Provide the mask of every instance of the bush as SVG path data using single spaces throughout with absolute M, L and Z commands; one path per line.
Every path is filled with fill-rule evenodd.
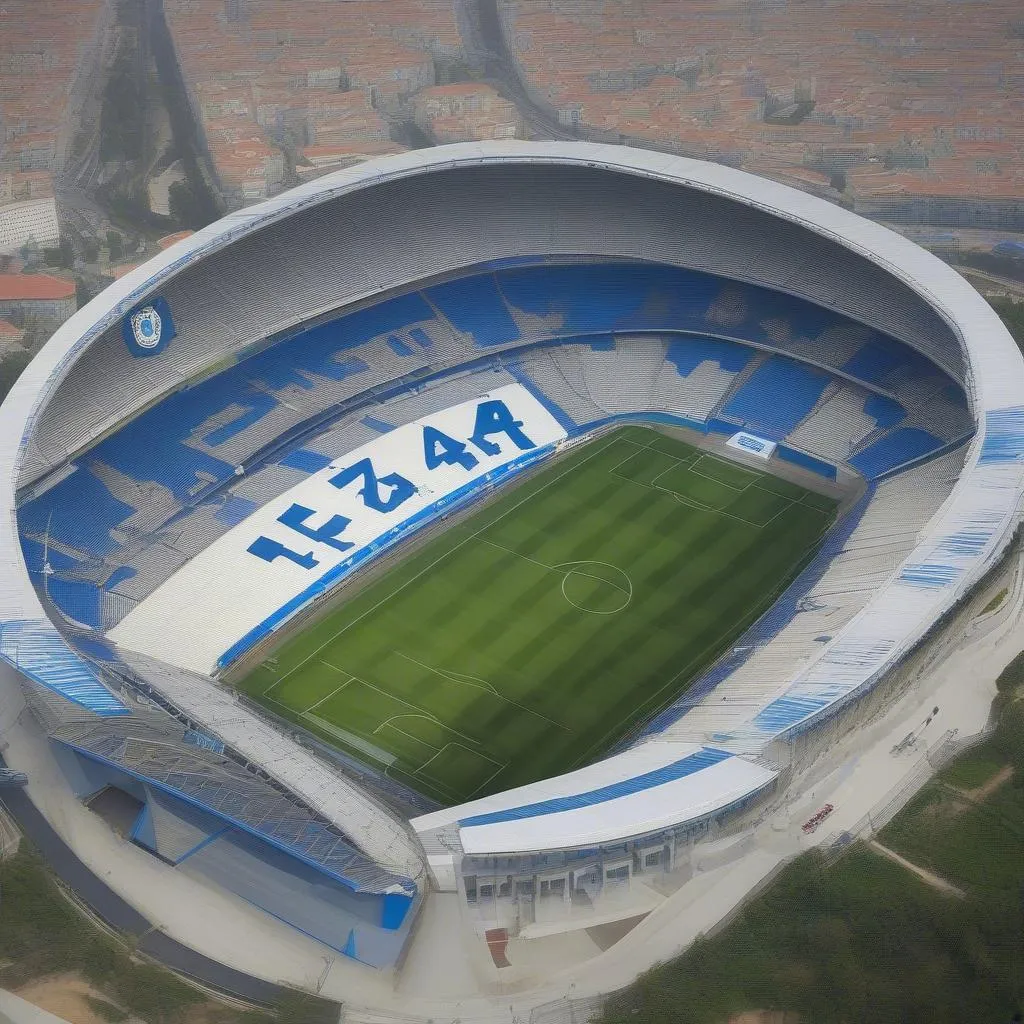
M 1021 652 L 1008 664 L 996 679 L 996 686 L 999 693 L 1011 694 L 1024 683 L 1024 652 Z
M 15 351 L 10 353 L 0 361 L 0 402 L 4 398 L 13 386 L 17 379 L 31 360 L 31 353 L 27 351 Z
M 1024 301 L 1019 301 L 1009 298 L 993 298 L 989 300 L 990 304 L 1000 316 L 1007 328 L 1013 336 L 1019 347 L 1024 348 Z
M 110 937 L 96 930 L 58 890 L 56 884 L 28 842 L 23 840 L 16 856 L 0 864 L 0 966 L 0 987 L 12 988 L 48 974 L 77 972 L 114 1002 L 93 997 L 88 1000 L 96 1014 L 115 1024 L 134 1015 L 149 1024 L 178 1024 L 192 1007 L 205 1003 L 204 1018 L 210 1024 L 271 1024 L 276 1018 L 256 1011 L 242 1012 L 213 1003 L 169 971 L 147 963 L 137 963 Z M 338 1020 L 338 1007 L 321 1000 L 299 996 L 283 1005 L 286 1009 L 294 1005 L 299 1016 L 279 1016 L 282 1021 L 301 1021 L 306 1024 Z M 333 1007 L 334 1017 L 327 1017 L 324 1007 Z

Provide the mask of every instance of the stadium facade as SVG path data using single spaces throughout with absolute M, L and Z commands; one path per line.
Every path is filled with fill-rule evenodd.
M 426 889 L 456 890 L 479 920 L 523 930 L 620 894 L 636 876 L 680 871 L 697 841 L 781 785 L 780 749 L 861 700 L 998 559 L 1014 532 L 1024 480 L 1024 360 L 992 309 L 950 267 L 901 237 L 821 200 L 729 168 L 644 151 L 576 143 L 492 143 L 440 147 L 353 167 L 222 219 L 127 275 L 70 319 L 40 352 L 0 408 L 0 486 L 7 511 L 0 532 L 0 656 L 15 667 L 71 788 L 84 800 L 114 789 L 131 809 L 130 838 L 167 862 L 212 881 L 356 960 L 381 968 L 400 962 Z M 387 549 L 584 437 L 631 419 L 672 425 L 739 459 L 813 480 L 848 500 L 819 553 L 767 614 L 706 674 L 612 755 L 568 774 L 445 809 L 350 757 L 333 753 L 242 700 L 218 679 L 243 660 L 268 657 L 281 631 Z M 444 438 L 427 465 L 409 456 L 408 427 Z

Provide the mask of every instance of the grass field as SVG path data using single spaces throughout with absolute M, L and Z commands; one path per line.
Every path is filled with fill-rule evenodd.
M 442 802 L 456 802 L 534 781 L 584 764 L 677 696 L 773 599 L 809 556 L 834 518 L 835 502 L 789 483 L 714 457 L 652 430 L 631 426 L 584 445 L 441 535 L 281 648 L 240 683 L 241 688 L 277 712 Z

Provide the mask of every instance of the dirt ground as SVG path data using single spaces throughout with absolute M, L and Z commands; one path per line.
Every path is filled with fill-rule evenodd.
M 964 796 L 975 802 L 982 802 L 996 790 L 1010 779 L 1013 774 L 1013 765 L 1006 765 L 982 785 L 971 789 L 960 789 Z
M 116 1001 L 93 987 L 78 974 L 70 972 L 36 980 L 14 991 L 19 997 L 71 1024 L 106 1024 L 105 1020 L 88 1005 L 86 995 L 117 1005 Z M 225 1009 L 219 1002 L 207 1000 L 187 1009 L 182 1018 L 185 1024 L 208 1024 L 212 1021 L 223 1021 Z M 131 1016 L 126 1024 L 147 1024 L 140 1018 Z
M 26 1001 L 59 1017 L 71 1024 L 106 1024 L 103 1018 L 93 1011 L 86 1000 L 87 995 L 110 1002 L 109 998 L 91 986 L 77 974 L 69 973 L 36 980 L 17 990 L 15 994 Z

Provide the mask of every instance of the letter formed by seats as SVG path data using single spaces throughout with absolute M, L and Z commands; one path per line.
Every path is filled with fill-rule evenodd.
M 500 400 L 488 400 L 480 403 L 477 408 L 474 432 L 469 441 L 486 454 L 492 456 L 501 454 L 500 445 L 486 439 L 492 434 L 506 434 L 522 452 L 537 447 L 522 431 L 523 421 L 515 419 L 505 402 Z
M 431 425 L 424 425 L 423 432 L 424 462 L 428 470 L 433 470 L 442 464 L 459 465 L 468 471 L 477 466 L 480 462 L 473 454 L 467 451 L 467 445 L 453 438 Z
M 337 539 L 352 521 L 345 516 L 334 515 L 318 528 L 308 526 L 307 521 L 316 511 L 298 504 L 293 504 L 278 517 L 277 521 L 309 539 L 329 546 L 340 552 L 350 549 L 355 544 Z M 248 547 L 248 552 L 270 563 L 279 557 L 283 557 L 306 569 L 314 568 L 320 563 L 313 553 L 299 554 L 277 541 L 261 536 Z
M 502 456 L 502 447 L 491 438 L 503 434 L 522 452 L 538 447 L 523 431 L 524 422 L 516 417 L 503 400 L 489 399 L 476 404 L 473 435 L 463 442 L 429 423 L 422 426 L 424 467 L 430 472 L 444 466 L 461 466 L 467 473 L 479 466 L 481 459 L 469 449 L 470 444 L 489 457 Z M 380 514 L 392 513 L 419 492 L 417 486 L 399 472 L 391 472 L 379 477 L 370 457 L 363 457 L 329 477 L 327 482 L 339 492 L 354 483 L 365 507 Z M 275 520 L 300 536 L 341 553 L 357 546 L 341 537 L 352 522 L 347 516 L 325 513 L 327 519 L 319 526 L 310 525 L 310 519 L 319 514 L 315 510 L 300 504 L 293 504 Z M 307 570 L 321 564 L 315 549 L 303 552 L 266 536 L 259 536 L 246 550 L 267 563 L 283 558 Z M 432 493 L 428 488 L 422 494 Z
M 329 483 L 339 490 L 361 477 L 363 481 L 363 485 L 358 492 L 361 496 L 366 507 L 382 513 L 392 512 L 416 493 L 416 486 L 396 471 L 378 479 L 370 458 L 363 458 L 330 478 Z M 390 493 L 385 498 L 381 491 L 381 485 L 391 488 Z

